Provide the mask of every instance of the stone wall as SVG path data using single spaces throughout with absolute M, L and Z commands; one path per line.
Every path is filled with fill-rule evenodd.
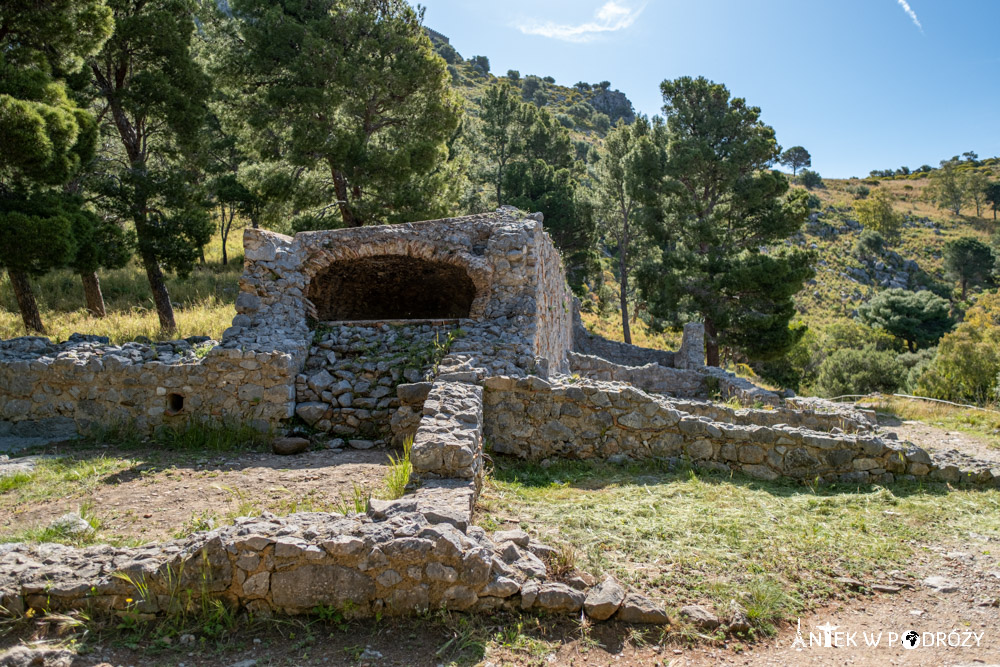
M 555 368 L 562 367 L 571 337 L 569 297 L 556 250 L 539 222 L 507 208 L 496 213 L 417 223 L 298 233 L 294 238 L 262 230 L 249 229 L 244 231 L 245 265 L 236 306 L 239 314 L 223 337 L 258 350 L 262 344 L 288 349 L 308 340 L 309 321 L 320 313 L 310 296 L 323 303 L 323 311 L 336 312 L 327 281 L 333 268 L 340 283 L 349 275 L 351 262 L 394 261 L 401 266 L 409 261 L 432 272 L 435 265 L 461 271 L 471 283 L 474 292 L 468 319 L 495 325 L 512 336 L 522 336 L 529 348 L 531 357 L 542 357 Z M 388 313 L 378 310 L 371 319 L 385 319 Z M 414 268 L 415 281 L 424 269 Z M 430 276 L 427 283 L 428 290 L 436 284 Z
M 573 346 L 573 318 L 574 298 L 567 284 L 559 252 L 549 240 L 543 229 L 539 218 L 537 227 L 532 231 L 537 238 L 530 246 L 535 255 L 534 266 L 536 272 L 535 281 L 537 285 L 537 308 L 534 320 L 536 329 L 533 337 L 535 341 L 535 356 L 548 362 L 547 370 L 565 372 L 568 368 L 565 362 L 566 356 Z
M 45 338 L 31 337 L 0 341 L 0 419 L 16 422 L 64 418 L 72 419 L 81 430 L 96 422 L 129 421 L 144 429 L 187 419 L 192 416 L 236 417 L 265 428 L 290 417 L 294 406 L 293 381 L 298 368 L 294 356 L 280 351 L 260 352 L 223 347 L 208 339 L 189 339 L 152 344 L 130 343 L 115 347 L 92 337 L 80 337 L 57 345 Z
M 648 392 L 669 396 L 689 398 L 707 398 L 709 394 L 707 376 L 697 371 L 662 366 L 656 363 L 651 363 L 641 366 L 627 366 L 616 364 L 599 357 L 569 352 L 570 371 L 585 378 L 601 381 L 614 381 L 627 383 Z
M 746 425 L 802 427 L 811 430 L 830 432 L 859 433 L 872 433 L 877 425 L 873 417 L 855 410 L 843 408 L 826 411 L 819 411 L 822 406 L 816 405 L 809 409 L 790 407 L 767 407 L 759 409 L 749 408 L 736 409 L 728 405 L 703 401 L 670 399 L 668 403 L 676 409 L 694 416 L 707 417 L 716 422 Z
M 457 382 L 435 382 L 422 406 L 423 415 L 416 433 L 411 454 L 414 473 L 425 478 L 451 478 L 473 480 L 478 484 L 482 476 L 483 422 L 482 388 L 476 385 Z
M 54 610 L 131 611 L 142 614 L 176 611 L 176 607 L 207 596 L 262 616 L 276 611 L 291 614 L 313 613 L 319 605 L 341 610 L 349 617 L 370 617 L 377 613 L 407 614 L 430 609 L 466 610 L 476 605 L 492 580 L 493 547 L 482 531 L 473 528 L 466 533 L 447 522 L 433 523 L 418 511 L 374 518 L 370 515 L 296 514 L 281 518 L 272 515 L 239 519 L 234 525 L 165 544 L 135 548 L 103 546 L 78 549 L 55 544 L 31 545 L 0 545 L 0 604 L 16 613 L 29 608 Z M 122 573 L 149 588 L 145 599 L 138 587 L 121 578 Z
M 484 434 L 495 452 L 535 460 L 558 458 L 627 460 L 660 459 L 691 462 L 697 466 L 714 470 L 740 472 L 754 478 L 772 480 L 782 477 L 826 483 L 890 483 L 897 479 L 929 478 L 1000 486 L 1000 468 L 973 462 L 965 469 L 950 463 L 935 463 L 927 452 L 914 446 L 884 440 L 874 435 L 830 434 L 778 425 L 772 427 L 715 422 L 679 411 L 670 402 L 627 385 L 588 381 L 551 383 L 536 377 L 519 379 L 496 377 L 485 382 Z
M 453 341 L 465 334 L 457 320 L 422 323 L 333 324 L 317 329 L 304 369 L 296 378 L 296 414 L 315 429 L 340 435 L 361 434 L 383 436 L 388 433 L 391 420 L 400 403 L 397 393 L 397 385 L 420 382 L 431 377 Z

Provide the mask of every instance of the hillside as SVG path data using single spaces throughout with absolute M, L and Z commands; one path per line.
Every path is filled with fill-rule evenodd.
M 463 98 L 467 110 L 477 116 L 480 101 L 487 88 L 504 80 L 519 89 L 523 100 L 548 110 L 569 131 L 577 147 L 577 158 L 589 162 L 589 150 L 598 148 L 609 129 L 621 118 L 630 123 L 636 118 L 632 104 L 625 94 L 611 88 L 610 82 L 589 83 L 579 82 L 571 86 L 560 85 L 551 77 L 510 71 L 504 76 L 497 76 L 490 72 L 489 59 L 484 56 L 473 56 L 466 61 L 449 43 L 434 38 L 435 48 L 448 64 L 454 88 Z
M 971 236 L 991 245 L 995 224 L 985 209 L 978 218 L 973 207 L 965 207 L 961 216 L 939 208 L 924 198 L 924 190 L 930 181 L 925 174 L 899 178 L 824 179 L 823 187 L 810 190 L 820 202 L 801 232 L 789 242 L 817 250 L 819 257 L 816 277 L 796 299 L 801 321 L 818 325 L 835 318 L 853 317 L 858 306 L 882 289 L 893 287 L 928 289 L 948 298 L 955 286 L 944 273 L 942 254 L 946 242 L 964 236 Z M 862 230 L 852 207 L 860 194 L 877 188 L 886 189 L 896 200 L 893 208 L 906 217 L 899 241 L 887 248 L 880 257 L 860 258 L 854 250 Z M 1000 169 L 993 165 L 985 167 L 995 174 L 1000 173 Z

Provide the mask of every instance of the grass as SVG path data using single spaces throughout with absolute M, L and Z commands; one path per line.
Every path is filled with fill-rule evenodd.
M 385 479 L 386 499 L 391 500 L 400 498 L 404 495 L 406 487 L 409 483 L 413 468 L 410 458 L 413 442 L 413 435 L 404 440 L 402 456 L 398 458 L 388 454 L 389 464 L 389 469 Z
M 92 317 L 84 307 L 83 289 L 79 276 L 67 270 L 54 271 L 32 281 L 43 322 L 51 339 L 61 342 L 75 332 L 109 336 L 116 345 L 133 340 L 138 336 L 145 336 L 153 340 L 163 338 L 144 270 L 138 260 L 134 259 L 125 268 L 99 273 L 108 316 L 104 319 Z M 230 258 L 228 266 L 222 266 L 219 237 L 214 238 L 206 248 L 206 264 L 196 266 L 189 277 L 168 276 L 166 283 L 174 306 L 178 329 L 171 337 L 206 335 L 219 339 L 235 315 L 234 303 L 238 292 L 238 280 L 242 270 L 242 234 L 231 234 L 228 245 Z M 8 278 L 4 272 L 0 277 L 0 339 L 24 336 L 25 331 Z
M 111 443 L 118 449 L 134 449 L 154 445 L 161 449 L 202 453 L 213 453 L 239 451 L 261 451 L 267 448 L 274 436 L 273 431 L 261 431 L 237 420 L 193 418 L 180 424 L 159 426 L 151 437 L 129 420 L 93 425 L 85 439 L 86 444 L 95 446 Z
M 956 430 L 978 436 L 986 440 L 990 446 L 1000 449 L 1000 412 L 995 411 L 997 406 L 989 406 L 987 410 L 979 410 L 953 406 L 927 401 L 912 400 L 886 396 L 878 399 L 862 401 L 861 406 L 891 415 L 901 420 L 913 420 L 923 422 L 946 429 Z
M 875 583 L 883 572 L 905 568 L 918 543 L 959 541 L 971 532 L 1000 537 L 1000 491 L 952 491 L 935 486 L 810 489 L 806 487 L 669 471 L 654 462 L 624 466 L 562 462 L 547 468 L 500 459 L 481 499 L 485 525 L 516 522 L 551 545 L 572 545 L 577 551 L 577 566 L 599 575 L 607 573 L 673 607 L 706 600 L 723 609 L 735 601 L 745 608 L 758 633 L 770 634 L 776 622 L 823 602 L 835 593 L 834 576 L 848 576 Z

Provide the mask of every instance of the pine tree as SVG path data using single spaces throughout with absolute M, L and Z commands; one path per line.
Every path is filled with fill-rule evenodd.
M 453 174 L 444 168 L 448 155 L 446 143 L 460 122 L 460 105 L 449 87 L 450 78 L 444 60 L 436 54 L 422 26 L 423 13 L 402 0 L 319 0 L 310 4 L 287 0 L 232 0 L 232 23 L 217 59 L 217 73 L 244 107 L 246 122 L 254 132 L 260 155 L 281 154 L 299 167 L 323 167 L 331 180 L 342 224 L 351 227 L 375 223 L 408 221 L 447 213 L 449 202 L 443 200 Z
M 629 305 L 633 267 L 633 246 L 642 234 L 641 220 L 655 204 L 656 185 L 663 177 L 666 155 L 663 149 L 664 141 L 652 136 L 663 131 L 662 124 L 653 125 L 645 118 L 639 117 L 631 126 L 620 120 L 606 138 L 603 152 L 596 171 L 597 177 L 596 197 L 600 222 L 604 233 L 615 241 L 617 247 L 620 289 L 619 299 L 625 343 L 631 343 L 629 316 Z
M 94 89 L 107 109 L 108 133 L 116 137 L 122 167 L 100 186 L 109 208 L 120 220 L 130 220 L 135 226 L 138 253 L 143 263 L 162 329 L 171 333 L 177 326 L 162 270 L 190 271 L 212 230 L 202 193 L 191 184 L 197 180 L 180 159 L 185 146 L 195 143 L 203 126 L 206 101 L 210 88 L 208 79 L 194 58 L 191 47 L 194 30 L 194 0 L 109 0 L 115 19 L 115 31 L 102 50 L 88 60 Z
M 807 214 L 805 190 L 790 191 L 786 177 L 769 168 L 781 153 L 772 128 L 761 122 L 759 108 L 748 106 L 743 98 L 732 98 L 725 86 L 705 80 L 686 77 L 662 83 L 668 157 L 662 189 L 664 200 L 662 220 L 653 220 L 647 228 L 659 251 L 639 272 L 638 283 L 656 323 L 680 321 L 683 317 L 699 317 L 705 320 L 707 363 L 718 366 L 720 344 L 736 349 L 750 360 L 764 360 L 784 354 L 805 331 L 788 325 L 794 313 L 792 298 L 813 274 L 809 252 L 771 247 L 799 230 Z
M 63 187 L 93 155 L 96 140 L 95 121 L 72 97 L 66 79 L 80 70 L 86 57 L 100 49 L 112 30 L 111 12 L 102 0 L 57 0 L 40 7 L 37 3 L 11 2 L 0 5 L 0 235 L 5 241 L 0 247 L 0 266 L 7 269 L 26 330 L 45 332 L 29 278 L 65 264 L 72 259 L 75 248 L 73 236 L 74 222 L 86 213 L 80 200 L 63 192 Z

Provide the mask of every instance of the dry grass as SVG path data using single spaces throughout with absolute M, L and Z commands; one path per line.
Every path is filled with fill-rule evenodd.
M 875 584 L 885 572 L 904 568 L 920 542 L 944 543 L 966 537 L 969 531 L 1000 538 L 1000 491 L 949 491 L 943 487 L 908 486 L 822 489 L 668 471 L 653 462 L 623 466 L 562 462 L 547 468 L 500 459 L 481 500 L 485 522 L 503 523 L 516 516 L 522 527 L 551 545 L 568 544 L 579 550 L 578 565 L 596 574 L 610 572 L 624 582 L 675 607 L 695 601 L 709 601 L 722 608 L 734 599 L 746 607 L 758 630 L 767 634 L 776 620 L 793 617 L 800 609 L 816 606 L 835 593 L 834 577 L 846 575 Z
M 669 331 L 660 334 L 653 332 L 640 318 L 630 322 L 630 329 L 632 337 L 632 344 L 640 347 L 667 350 L 674 350 L 679 348 L 681 340 L 681 333 Z M 592 313 L 581 313 L 583 323 L 587 330 L 610 340 L 623 341 L 623 332 L 620 311 L 616 311 L 611 316 L 605 317 Z
M 162 337 L 157 316 L 144 271 L 138 261 L 133 260 L 126 268 L 99 273 L 108 316 L 102 319 L 92 317 L 84 307 L 83 289 L 79 277 L 67 270 L 54 271 L 34 281 L 35 293 L 48 336 L 54 340 L 64 340 L 75 332 L 108 336 L 116 343 L 128 342 L 141 335 L 155 340 Z M 238 290 L 238 281 L 242 268 L 242 235 L 235 231 L 229 238 L 229 265 L 222 267 L 220 242 L 216 237 L 206 248 L 206 264 L 197 266 L 188 278 L 168 277 L 167 284 L 175 310 L 178 330 L 174 337 L 205 335 L 218 339 L 235 316 L 234 303 Z M 0 339 L 26 335 L 6 273 L 0 275 Z

